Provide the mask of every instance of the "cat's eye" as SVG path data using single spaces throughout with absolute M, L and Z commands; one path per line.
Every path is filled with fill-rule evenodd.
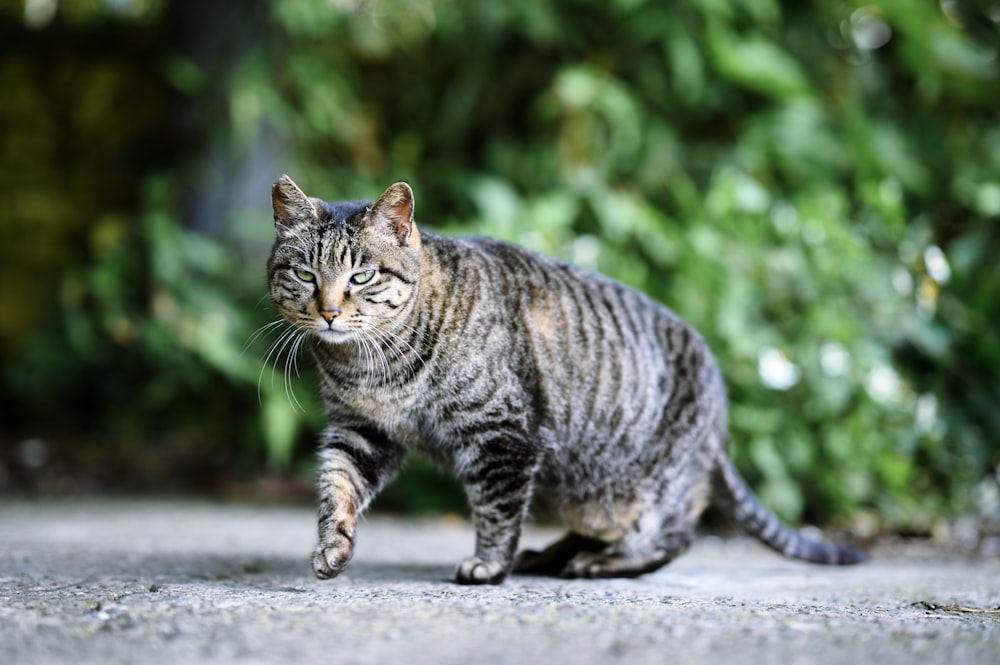
M 308 270 L 296 269 L 293 274 L 300 280 L 304 282 L 314 282 L 316 278 L 315 274 Z
M 354 284 L 359 285 L 367 283 L 371 281 L 375 275 L 375 270 L 368 270 L 356 274 L 351 277 L 351 282 Z

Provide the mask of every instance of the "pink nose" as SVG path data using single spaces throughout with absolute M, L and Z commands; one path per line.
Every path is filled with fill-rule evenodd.
M 333 309 L 327 309 L 319 310 L 319 315 L 330 324 L 341 312 L 341 308 L 335 308 Z

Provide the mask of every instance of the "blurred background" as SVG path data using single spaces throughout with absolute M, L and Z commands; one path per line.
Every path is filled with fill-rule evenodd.
M 864 535 L 893 532 L 957 537 L 974 548 L 1000 532 L 1000 230 L 1000 0 L 510 0 L 478 3 L 455 0 L 0 0 L 0 492 L 9 494 L 164 493 L 308 502 L 319 410 L 308 355 L 289 357 L 267 296 L 265 263 L 273 238 L 269 184 L 286 172 L 310 194 L 330 200 L 372 198 L 397 179 L 413 184 L 421 226 L 450 233 L 495 235 L 591 267 L 650 293 L 702 330 L 718 356 L 731 388 L 734 459 L 765 502 L 788 520 L 842 526 Z M 381 498 L 381 508 L 415 512 L 464 510 L 461 493 L 447 476 L 416 460 Z

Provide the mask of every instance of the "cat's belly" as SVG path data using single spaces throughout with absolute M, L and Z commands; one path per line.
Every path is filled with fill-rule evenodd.
M 536 476 L 536 498 L 544 512 L 556 518 L 578 534 L 610 542 L 621 540 L 638 525 L 643 516 L 649 513 L 651 503 L 643 477 L 636 469 L 629 469 L 624 460 L 618 460 L 619 464 L 591 467 L 593 460 L 564 451 L 554 456 L 550 450 Z
M 558 517 L 575 533 L 609 542 L 619 541 L 636 528 L 637 523 L 645 512 L 643 502 L 636 499 L 611 499 L 606 501 L 590 500 L 577 503 L 563 502 L 558 509 Z
M 614 496 L 610 494 L 594 494 L 583 496 L 570 492 L 554 490 L 538 485 L 535 498 L 536 505 L 547 518 L 556 520 L 574 533 L 612 543 L 620 541 L 630 534 L 641 530 L 644 523 L 656 512 L 649 497 L 640 492 L 630 497 Z

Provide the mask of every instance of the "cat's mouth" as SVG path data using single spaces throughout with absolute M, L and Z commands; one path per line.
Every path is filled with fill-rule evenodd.
M 314 327 L 309 331 L 315 336 L 324 342 L 331 344 L 342 344 L 351 342 L 364 333 L 356 327 L 349 327 L 335 320 L 328 322 L 324 320 L 315 322 Z
M 318 325 L 311 332 L 325 342 L 334 344 L 338 344 L 347 342 L 357 335 L 357 331 L 349 329 L 342 328 L 335 325 L 327 326 L 324 321 L 323 325 Z

